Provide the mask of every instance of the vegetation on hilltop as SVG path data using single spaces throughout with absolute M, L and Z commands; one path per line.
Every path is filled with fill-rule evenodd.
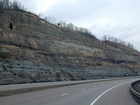
M 102 39 L 104 42 L 109 41 L 114 42 L 118 44 L 120 44 L 127 47 L 134 49 L 134 47 L 131 43 L 127 42 L 124 41 L 115 37 L 111 37 L 108 35 L 104 35 Z
M 89 29 L 80 27 L 74 26 L 74 24 L 70 23 L 67 24 L 66 22 L 62 21 L 61 21 L 58 23 L 56 23 L 56 19 L 50 16 L 45 16 L 41 13 L 37 15 L 39 16 L 39 17 L 44 19 L 45 21 L 49 23 L 57 26 L 64 29 L 65 28 L 69 30 L 70 31 L 74 31 L 84 33 L 82 34 L 90 38 L 95 38 L 95 36 Z M 8 9 L 19 10 L 26 11 L 26 8 L 20 3 L 15 0 L 12 2 L 9 1 L 11 0 L 0 0 L 0 9 Z M 104 34 L 103 39 L 102 41 L 104 42 L 108 41 L 115 42 L 115 43 L 123 45 L 130 48 L 134 49 L 134 46 L 130 43 L 128 41 L 128 43 L 124 41 L 114 37 L 110 37 L 109 35 L 105 35 Z M 21 16 L 20 18 L 22 18 Z
M 70 30 L 68 31 L 77 31 L 82 33 L 86 33 L 85 34 L 90 36 L 91 37 L 92 37 L 94 36 L 95 38 L 94 34 L 92 34 L 90 30 L 86 28 L 79 27 L 75 26 L 71 23 L 68 23 L 68 24 L 65 22 L 61 21 L 58 23 L 56 23 L 54 18 L 49 16 L 47 17 L 43 17 L 41 12 L 40 14 L 38 14 L 39 17 L 44 19 L 45 21 L 57 26 L 61 28 L 66 28 Z M 19 11 L 23 10 L 21 11 L 26 11 L 26 8 L 19 3 L 20 2 L 15 1 L 11 2 L 8 0 L 0 0 L 0 9 L 4 9 L 2 10 L 7 9 L 11 9 Z

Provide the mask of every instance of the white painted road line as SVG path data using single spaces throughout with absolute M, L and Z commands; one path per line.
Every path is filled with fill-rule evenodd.
M 70 93 L 66 93 L 61 95 L 62 97 L 68 95 Z
M 80 89 L 84 91 L 86 89 L 84 88 L 82 89 Z
M 93 87 L 97 87 L 95 86 L 97 85 L 93 86 Z
M 98 100 L 100 98 L 106 93 L 114 88 L 115 88 L 124 84 L 131 82 L 131 81 L 127 82 L 126 82 L 112 87 L 107 90 L 97 97 L 90 105 L 94 105 Z

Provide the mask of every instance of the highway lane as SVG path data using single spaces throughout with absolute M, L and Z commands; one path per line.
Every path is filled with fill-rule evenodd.
M 105 81 L 92 83 L 76 85 L 72 86 L 63 87 L 45 90 L 38 91 L 34 92 L 26 93 L 17 95 L 2 97 L 0 97 L 0 105 L 138 105 L 134 100 L 131 95 L 129 91 L 129 87 L 132 81 L 138 80 L 138 78 L 136 79 L 131 79 L 119 80 Z
M 104 79 L 90 80 L 75 81 L 69 81 L 55 82 L 51 82 L 37 83 L 32 83 L 20 84 L 16 84 L 4 85 L 0 85 L 0 91 L 13 90 L 18 89 L 29 88 L 36 87 L 51 86 L 55 86 L 69 84 L 73 84 L 87 82 L 94 82 L 107 80 L 118 79 L 122 79 L 135 78 L 133 77 L 121 77 L 123 78 L 118 78 Z M 139 78 L 138 76 L 137 78 Z
M 86 82 L 97 81 L 95 80 L 86 80 L 82 81 L 69 81 L 55 82 L 51 82 L 37 83 L 32 83 L 20 84 L 16 84 L 4 85 L 0 85 L 0 91 L 12 90 L 19 89 L 28 88 L 37 87 L 50 86 L 54 86 L 68 84 L 79 83 Z
M 126 83 L 128 84 L 121 85 L 116 88 L 115 88 L 110 91 L 109 91 L 99 99 L 100 100 L 96 102 L 95 105 L 102 105 L 100 104 L 104 103 L 104 105 L 138 105 L 134 100 L 130 94 L 130 89 L 128 88 L 130 85 L 130 83 Z

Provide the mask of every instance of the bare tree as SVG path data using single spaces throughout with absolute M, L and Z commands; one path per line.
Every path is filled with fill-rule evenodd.
M 115 41 L 113 39 L 115 38 L 111 37 L 110 36 L 110 41 L 114 42 L 112 41 Z
M 111 38 L 108 34 L 107 39 L 109 41 L 111 41 Z
M 104 35 L 102 39 L 104 40 L 102 41 L 106 41 L 107 39 L 107 35 Z
M 67 24 L 67 28 L 70 28 L 68 29 L 73 30 L 74 26 L 72 23 L 68 23 L 70 24 Z
M 50 16 L 46 17 L 44 17 L 45 20 L 52 24 L 56 24 L 56 19 Z M 44 15 L 43 14 L 43 16 L 44 16 Z
M 67 22 L 63 21 L 63 27 L 66 27 L 66 23 Z

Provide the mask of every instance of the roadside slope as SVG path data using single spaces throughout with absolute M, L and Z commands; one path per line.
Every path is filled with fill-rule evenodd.
M 22 83 L 33 82 L 55 81 L 74 80 L 80 80 L 101 78 L 116 77 L 133 76 L 140 75 L 139 63 L 140 59 L 139 52 L 133 49 L 128 48 L 124 46 L 118 44 L 116 49 L 116 43 L 110 42 L 106 43 L 99 40 L 96 37 L 86 33 L 71 30 L 67 28 L 63 28 L 49 23 L 43 19 L 34 14 L 25 11 L 7 10 L 0 11 L 0 61 L 1 59 L 0 66 L 0 84 Z M 13 28 L 12 31 L 9 27 L 9 24 L 12 24 Z

